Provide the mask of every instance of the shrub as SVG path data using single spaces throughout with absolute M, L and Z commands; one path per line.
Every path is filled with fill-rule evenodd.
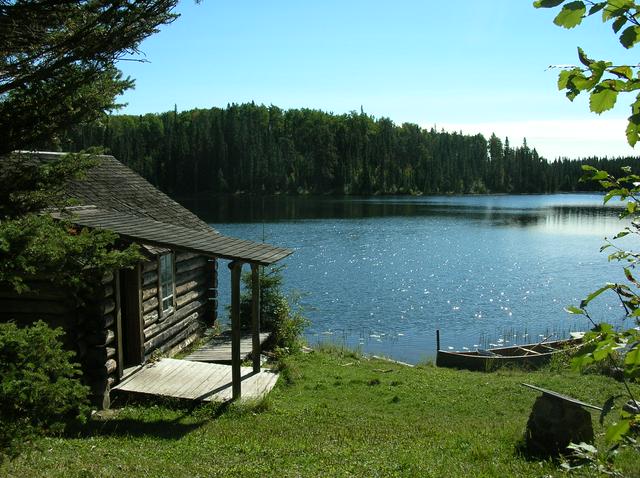
M 300 303 L 301 294 L 291 294 L 288 298 L 282 290 L 283 277 L 282 272 L 284 266 L 271 267 L 260 274 L 261 299 L 260 306 L 261 330 L 273 332 L 273 343 L 276 348 L 285 349 L 291 353 L 299 351 L 303 345 L 301 336 L 308 322 L 303 313 L 303 309 Z M 245 290 L 241 297 L 240 311 L 242 327 L 250 328 L 252 312 L 252 287 L 251 273 L 246 273 L 242 278 Z
M 39 321 L 32 326 L 20 328 L 13 323 L 0 323 L 0 424 L 0 460 L 3 456 L 15 456 L 20 450 L 24 442 L 38 435 L 61 433 L 70 422 L 85 420 L 88 412 L 88 389 L 79 382 L 79 366 L 71 362 L 73 353 L 63 349 L 59 337 L 64 333 L 60 328 L 52 329 L 43 322 Z

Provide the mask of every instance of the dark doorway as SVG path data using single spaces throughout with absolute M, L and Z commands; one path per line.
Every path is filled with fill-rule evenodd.
M 122 370 L 137 366 L 143 363 L 144 359 L 144 352 L 143 329 L 141 305 L 141 268 L 138 266 L 132 269 L 121 270 L 119 274 L 120 327 L 119 328 L 121 339 L 119 343 L 122 353 L 121 357 Z

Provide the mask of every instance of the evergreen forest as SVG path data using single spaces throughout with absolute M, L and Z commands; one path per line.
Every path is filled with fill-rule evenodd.
M 388 118 L 377 119 L 361 111 L 338 115 L 310 109 L 289 109 L 247 103 L 229 105 L 225 108 L 197 109 L 180 112 L 176 110 L 159 114 L 107 116 L 101 121 L 72 129 L 60 137 L 55 147 L 69 151 L 79 151 L 94 146 L 102 147 L 168 194 L 181 197 L 202 193 L 309 194 L 335 194 L 358 195 L 383 194 L 535 193 L 582 191 L 597 189 L 595 182 L 578 182 L 582 175 L 581 164 L 587 164 L 616 173 L 624 166 L 638 161 L 634 158 L 585 158 L 576 161 L 561 157 L 549 162 L 526 143 L 515 146 L 493 135 L 488 140 L 483 136 L 425 129 L 410 122 L 397 126 Z

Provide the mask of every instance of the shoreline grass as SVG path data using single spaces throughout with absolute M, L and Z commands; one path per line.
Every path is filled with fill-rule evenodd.
M 39 440 L 31 451 L 0 467 L 0 476 L 12 477 L 141 476 L 157 477 L 278 476 L 376 476 L 535 477 L 564 475 L 556 462 L 529 460 L 517 451 L 536 393 L 521 386 L 522 381 L 558 391 L 597 405 L 619 390 L 620 384 L 609 378 L 596 375 L 582 375 L 555 367 L 533 372 L 509 370 L 489 374 L 436 368 L 431 366 L 410 367 L 365 357 L 354 351 L 325 347 L 320 351 L 286 358 L 281 368 L 283 376 L 275 390 L 263 401 L 251 404 L 211 405 L 194 406 L 183 402 L 165 401 L 126 404 L 116 401 L 121 406 L 77 435 Z M 625 476 L 640 476 L 640 458 L 637 453 L 623 452 L 615 461 Z M 593 414 L 596 445 L 602 445 L 604 431 Z M 582 470 L 572 476 L 599 476 L 591 470 Z

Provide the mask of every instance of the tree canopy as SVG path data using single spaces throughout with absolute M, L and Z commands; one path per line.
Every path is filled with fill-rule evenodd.
M 122 77 L 116 63 L 137 53 L 142 40 L 176 18 L 173 12 L 177 0 L 86 0 L 39 0 L 0 1 L 0 176 L 0 284 L 20 292 L 29 288 L 29 280 L 36 278 L 47 278 L 78 293 L 90 286 L 89 276 L 100 277 L 100 272 L 131 264 L 137 255 L 135 246 L 120 252 L 114 249 L 116 235 L 109 232 L 78 230 L 65 221 L 56 221 L 40 213 L 46 207 L 63 205 L 61 192 L 66 181 L 75 178 L 93 164 L 86 156 L 72 155 L 45 162 L 24 153 L 12 154 L 15 150 L 30 150 L 39 144 L 57 142 L 57 135 L 71 127 L 93 121 L 115 107 L 117 95 L 133 85 L 132 79 Z
M 240 191 L 258 194 L 289 193 L 341 194 L 498 193 L 533 193 L 600 189 L 596 184 L 578 183 L 582 171 L 579 165 L 586 163 L 599 168 L 617 167 L 633 164 L 634 158 L 587 158 L 579 162 L 561 158 L 549 163 L 524 141 L 519 144 L 498 138 L 443 131 L 408 123 L 397 125 L 387 118 L 375 118 L 362 112 L 334 114 L 308 109 L 283 110 L 277 107 L 249 103 L 225 107 L 141 115 L 112 115 L 104 122 L 74 128 L 60 138 L 63 150 L 77 151 L 93 146 L 102 146 L 166 193 L 182 197 L 203 192 L 226 193 Z
M 103 113 L 116 107 L 115 97 L 133 85 L 133 80 L 123 77 L 116 65 L 117 61 L 137 53 L 141 41 L 156 31 L 160 25 L 173 21 L 177 17 L 172 11 L 178 0 L 81 1 L 77 0 L 50 1 L 20 0 L 14 1 L 0 0 L 0 155 L 44 141 L 52 141 L 59 132 L 71 126 L 96 119 Z

